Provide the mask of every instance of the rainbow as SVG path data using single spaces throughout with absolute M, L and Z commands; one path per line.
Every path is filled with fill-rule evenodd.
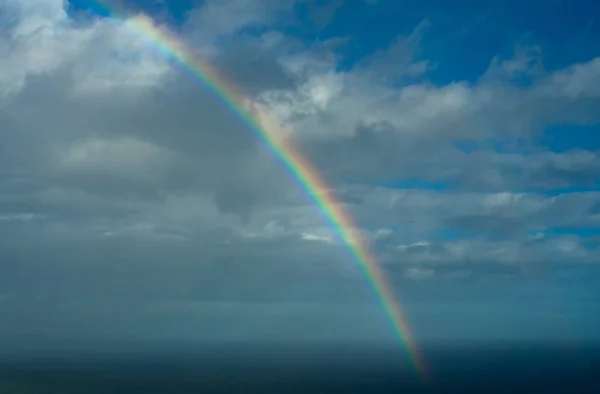
M 127 29 L 162 56 L 171 61 L 218 98 L 246 125 L 250 128 L 263 143 L 278 159 L 318 206 L 324 218 L 336 231 L 340 238 L 346 245 L 361 269 L 387 315 L 400 342 L 406 352 L 413 367 L 422 379 L 427 378 L 427 370 L 424 360 L 417 347 L 406 318 L 383 272 L 356 230 L 351 217 L 330 191 L 326 184 L 312 164 L 295 150 L 281 125 L 262 111 L 252 111 L 245 109 L 247 102 L 242 92 L 208 63 L 192 53 L 176 35 L 164 28 L 158 26 L 148 17 L 143 14 L 128 18 L 122 18 Z M 99 1 L 92 1 L 94 5 L 99 7 L 108 15 L 115 16 L 120 14 Z

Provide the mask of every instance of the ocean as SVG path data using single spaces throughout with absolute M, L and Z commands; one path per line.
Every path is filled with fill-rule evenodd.
M 192 347 L 181 346 L 165 347 L 161 350 L 88 352 L 84 351 L 42 352 L 4 356 L 0 363 L 0 394 L 11 393 L 265 393 L 281 394 L 286 393 L 494 393 L 600 393 L 600 344 L 487 342 L 483 343 L 430 344 L 421 347 L 429 368 L 430 378 L 425 380 L 417 376 L 406 359 L 395 346 L 369 343 L 358 344 L 302 343 L 208 344 Z

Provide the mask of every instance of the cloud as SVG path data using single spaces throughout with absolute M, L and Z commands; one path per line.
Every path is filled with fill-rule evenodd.
M 425 279 L 430 277 L 434 275 L 435 274 L 434 270 L 430 269 L 429 269 L 410 268 L 406 270 L 406 276 L 412 279 Z
M 0 44 L 0 262 L 0 307 L 21 324 L 44 321 L 56 322 L 57 332 L 66 330 L 51 313 L 74 319 L 73 330 L 80 332 L 107 315 L 114 323 L 128 313 L 110 312 L 111 306 L 122 304 L 125 310 L 140 308 L 140 321 L 157 324 L 147 337 L 193 336 L 193 328 L 170 332 L 163 320 L 167 315 L 180 322 L 191 309 L 197 322 L 210 315 L 206 336 L 225 326 L 229 337 L 290 333 L 308 329 L 307 337 L 333 333 L 353 321 L 366 321 L 347 337 L 362 337 L 386 329 L 373 322 L 376 314 L 364 275 L 303 187 L 251 130 L 211 93 L 139 41 L 117 20 L 98 18 L 83 24 L 72 20 L 61 0 L 0 1 L 0 19 L 9 14 Z M 342 35 L 311 43 L 293 34 L 295 1 L 207 1 L 190 11 L 178 34 L 247 92 L 249 106 L 280 121 L 300 152 L 315 163 L 331 192 L 356 223 L 357 229 L 391 280 L 394 291 L 415 302 L 437 297 L 427 285 L 449 286 L 453 283 L 479 283 L 490 278 L 552 277 L 557 270 L 594 266 L 600 250 L 592 232 L 599 227 L 599 192 L 574 190 L 597 187 L 600 163 L 597 151 L 585 146 L 561 152 L 548 150 L 534 143 L 547 126 L 567 124 L 598 125 L 600 60 L 596 58 L 555 69 L 545 69 L 541 47 L 516 45 L 513 58 L 493 58 L 482 77 L 439 86 L 429 75 L 443 65 L 423 57 L 431 22 L 419 22 L 408 36 L 398 36 L 386 49 L 365 54 L 354 66 L 340 67 Z M 321 9 L 312 3 L 315 23 L 322 27 L 341 3 L 333 2 Z M 113 332 L 126 336 L 140 328 L 132 316 Z M 247 305 L 258 315 L 275 318 L 279 328 L 248 316 Z M 247 333 L 230 322 L 234 314 L 246 314 Z M 277 305 L 289 305 L 295 312 L 282 312 Z M 48 311 L 37 319 L 34 311 Z M 111 329 L 106 322 L 98 331 Z
M 421 48 L 421 44 L 427 31 L 431 24 L 428 20 L 423 20 L 414 28 L 410 35 L 397 37 L 386 50 L 377 52 L 363 59 L 358 67 L 364 67 L 361 72 L 379 80 L 384 83 L 392 83 L 404 77 L 418 77 L 425 73 L 435 66 L 430 61 L 417 59 L 418 52 Z
M 28 195 L 31 204 L 61 195 L 66 205 L 87 198 L 106 198 L 102 204 L 129 204 L 129 212 L 136 212 L 136 207 L 181 198 L 203 198 L 213 195 L 215 212 L 233 213 L 249 226 L 251 214 L 260 217 L 296 204 L 309 205 L 296 186 L 240 122 L 203 90 L 195 87 L 122 30 L 116 22 L 104 19 L 87 26 L 72 25 L 59 2 L 45 1 L 45 6 L 26 14 L 18 3 L 8 3 L 20 18 L 10 34 L 15 64 L 26 63 L 30 68 L 15 67 L 5 86 L 6 97 L 1 118 L 9 127 L 3 138 L 11 143 L 6 167 L 28 178 L 36 194 Z M 310 56 L 321 48 L 299 47 L 296 41 L 279 33 L 277 46 L 264 45 L 275 30 L 221 45 L 221 52 L 212 55 L 215 61 L 228 67 L 233 78 L 254 83 L 255 99 L 265 111 L 272 111 L 284 121 L 302 148 L 316 163 L 347 203 L 364 201 L 366 188 L 349 195 L 343 182 L 391 182 L 417 178 L 432 182 L 440 181 L 464 192 L 490 193 L 506 190 L 546 189 L 595 184 L 598 162 L 596 152 L 579 149 L 562 153 L 538 151 L 527 155 L 483 149 L 468 153 L 451 144 L 456 140 L 534 132 L 535 127 L 566 121 L 594 122 L 594 111 L 584 111 L 596 98 L 594 79 L 599 74 L 596 60 L 546 74 L 529 87 L 517 87 L 493 73 L 521 73 L 535 67 L 541 54 L 537 48 L 518 48 L 514 60 L 493 60 L 485 79 L 475 85 L 459 82 L 440 87 L 419 81 L 396 89 L 372 78 L 372 73 L 393 75 L 377 65 L 397 63 L 397 56 L 406 56 L 400 68 L 409 68 L 420 61 L 413 58 L 429 22 L 422 22 L 408 38 L 399 38 L 387 52 L 377 53 L 351 71 L 336 71 L 334 58 L 320 62 Z M 291 4 L 256 5 L 248 0 L 225 3 L 208 3 L 192 12 L 186 25 L 188 37 L 193 41 L 194 31 L 214 31 L 213 41 L 256 23 L 267 24 L 274 13 L 289 8 Z M 443 222 L 450 227 L 508 233 L 520 229 L 522 220 L 466 212 Z M 36 24 L 63 34 L 74 46 L 51 49 L 41 31 L 26 27 Z M 237 66 L 236 58 L 248 57 L 250 52 L 237 52 L 240 47 L 256 51 L 261 67 Z M 37 62 L 23 62 L 36 46 L 43 46 L 51 56 Z M 541 104 L 566 109 L 549 111 L 562 117 L 552 120 Z M 224 23 L 220 15 L 231 9 L 235 23 Z M 299 51 L 286 54 L 279 52 L 288 43 Z M 297 228 L 297 234 L 314 234 L 315 228 Z M 92 63 L 86 46 L 97 43 Z M 262 75 L 279 76 L 261 81 Z M 502 129 L 497 124 L 499 118 L 505 119 Z
M 235 0 L 219 1 L 211 0 L 204 3 L 201 7 L 190 11 L 184 30 L 188 32 L 188 39 L 197 44 L 210 46 L 212 49 L 215 41 L 228 38 L 249 28 L 255 27 L 260 28 L 270 24 L 277 16 L 293 7 L 295 1 L 289 0 L 278 1 L 274 0 L 261 1 L 253 0 Z
M 321 30 L 325 28 L 333 18 L 337 10 L 343 5 L 343 1 L 339 0 L 335 0 L 326 2 L 324 4 L 320 4 L 314 0 L 310 0 L 306 3 L 308 4 L 309 12 L 313 21 L 317 28 Z
M 527 46 L 517 44 L 514 49 L 514 53 L 512 58 L 502 60 L 497 56 L 493 58 L 486 73 L 480 79 L 480 81 L 489 81 L 493 83 L 504 82 L 515 82 L 523 84 L 530 78 L 542 76 L 545 72 L 543 64 L 543 60 L 540 46 Z

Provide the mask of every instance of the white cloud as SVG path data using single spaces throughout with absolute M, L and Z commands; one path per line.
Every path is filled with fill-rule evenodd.
M 127 137 L 117 139 L 105 140 L 94 138 L 71 145 L 62 156 L 60 162 L 61 170 L 68 172 L 92 173 L 104 173 L 108 175 L 117 176 L 124 174 L 129 174 L 134 176 L 149 177 L 158 176 L 157 172 L 162 170 L 169 165 L 170 152 L 154 144 Z
M 27 221 L 36 219 L 36 215 L 31 213 L 21 213 L 17 214 L 12 214 L 0 215 L 0 221 Z
M 304 300 L 342 302 L 364 301 L 359 273 L 334 231 L 302 188 L 265 147 L 223 104 L 142 45 L 121 23 L 104 19 L 82 26 L 69 22 L 60 1 L 15 2 L 0 2 L 16 19 L 0 44 L 0 88 L 4 98 L 0 110 L 0 259 L 27 263 L 54 277 L 64 293 L 49 285 L 32 286 L 29 274 L 13 292 L 31 293 L 34 289 L 68 299 L 85 293 L 89 297 L 146 298 L 195 307 L 198 300 Z M 599 192 L 546 195 L 531 190 L 593 185 L 600 170 L 598 152 L 580 149 L 557 153 L 540 150 L 504 153 L 488 148 L 466 153 L 452 146 L 459 139 L 534 135 L 546 126 L 566 122 L 597 124 L 600 68 L 598 59 L 548 73 L 540 65 L 541 54 L 534 48 L 518 49 L 514 59 L 492 61 L 489 72 L 478 82 L 459 81 L 441 87 L 424 81 L 433 64 L 418 56 L 427 25 L 419 25 L 410 37 L 400 37 L 391 47 L 352 68 L 339 71 L 333 42 L 307 45 L 268 24 L 292 2 L 210 1 L 191 13 L 182 35 L 251 93 L 246 104 L 257 111 L 265 126 L 290 134 L 300 150 L 313 160 L 356 224 L 355 233 L 365 239 L 394 281 L 470 280 L 481 275 L 511 275 L 545 267 L 595 264 L 600 256 L 590 237 L 552 233 L 556 229 L 599 227 Z M 376 185 L 414 179 L 447 183 L 446 190 L 400 190 Z M 530 86 L 510 84 L 514 77 L 524 74 L 533 78 Z M 265 30 L 256 37 L 243 32 L 251 26 Z M 396 85 L 377 75 L 391 74 Z
M 564 98 L 572 100 L 593 98 L 597 98 L 600 94 L 600 88 L 597 86 L 600 81 L 600 58 L 595 58 L 588 62 L 573 65 L 564 70 L 561 70 L 555 73 L 543 84 L 539 87 L 537 91 L 541 95 L 546 95 L 550 98 Z
M 3 53 L 3 60 L 0 64 L 0 94 L 4 97 L 20 89 L 28 75 L 35 75 L 54 71 L 75 53 L 84 47 L 90 36 L 90 32 L 82 30 L 79 34 L 72 34 L 69 21 L 63 7 L 62 1 L 38 0 L 30 2 L 23 2 L 10 0 L 1 5 L 16 21 L 2 35 L 1 53 Z
M 431 277 L 435 275 L 435 271 L 431 269 L 410 268 L 406 270 L 406 277 L 417 280 L 426 279 Z
M 541 77 L 544 73 L 544 69 L 541 50 L 540 46 L 530 46 L 516 45 L 513 58 L 501 60 L 498 56 L 493 58 L 487 71 L 480 79 L 480 81 L 486 81 L 492 83 L 500 83 L 511 82 L 520 77 Z
M 294 2 L 289 0 L 268 0 L 264 1 L 250 0 L 210 0 L 204 3 L 202 7 L 192 10 L 186 23 L 184 30 L 188 32 L 189 39 L 210 53 L 218 52 L 219 48 L 213 44 L 220 39 L 227 38 L 249 27 L 261 27 L 270 22 L 279 12 L 290 8 Z
M 590 124 L 600 120 L 593 108 L 598 95 L 595 89 L 599 84 L 594 82 L 600 75 L 597 59 L 549 73 L 545 72 L 539 60 L 541 56 L 538 47 L 517 47 L 514 59 L 501 60 L 494 59 L 484 77 L 476 84 L 458 81 L 444 86 L 437 86 L 417 81 L 397 87 L 383 84 L 371 78 L 371 72 L 377 73 L 377 67 L 360 66 L 349 71 L 334 71 L 335 64 L 321 63 L 319 68 L 303 69 L 299 65 L 310 64 L 310 53 L 283 64 L 297 75 L 304 75 L 303 81 L 295 91 L 266 91 L 261 94 L 261 100 L 288 123 L 300 139 L 352 137 L 362 127 L 419 135 L 406 142 L 428 141 L 433 146 L 437 140 L 442 143 L 461 138 L 485 139 L 490 137 L 529 136 L 550 125 L 571 122 L 578 124 Z M 535 76 L 531 86 L 520 87 L 511 83 L 518 73 Z M 421 62 L 410 57 L 406 61 L 406 67 L 417 67 Z M 394 57 L 390 52 L 377 55 L 383 60 L 393 61 Z M 409 49 L 398 49 L 402 53 L 410 53 Z M 389 75 L 389 72 L 378 72 L 383 75 Z
M 332 242 L 331 237 L 327 236 L 318 235 L 309 233 L 303 233 L 302 232 L 301 237 L 304 240 L 313 241 Z
M 139 86 L 153 86 L 170 70 L 164 61 L 155 56 L 143 42 L 137 37 L 121 22 L 109 20 L 101 20 L 85 26 L 79 26 L 69 19 L 62 0 L 39 0 L 25 6 L 20 2 L 8 2 L 5 7 L 17 15 L 15 24 L 5 32 L 2 51 L 5 55 L 0 67 L 0 92 L 5 99 L 14 96 L 24 85 L 27 78 L 33 76 L 56 74 L 67 71 L 76 84 L 75 91 L 81 93 L 92 91 L 111 89 L 124 89 Z

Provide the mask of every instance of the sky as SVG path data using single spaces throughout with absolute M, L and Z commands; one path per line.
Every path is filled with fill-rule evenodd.
M 66 339 L 93 341 L 318 340 L 394 340 L 392 330 L 360 269 L 305 192 L 249 128 L 209 92 L 124 27 L 124 20 L 142 12 L 170 31 L 245 92 L 248 102 L 278 119 L 289 132 L 295 148 L 312 162 L 351 217 L 392 286 L 418 341 L 441 340 L 550 339 L 575 343 L 600 339 L 600 50 L 600 3 L 594 0 L 456 1 L 329 0 L 105 0 L 112 12 L 89 0 L 0 0 L 0 316 L 0 345 L 15 350 Z

